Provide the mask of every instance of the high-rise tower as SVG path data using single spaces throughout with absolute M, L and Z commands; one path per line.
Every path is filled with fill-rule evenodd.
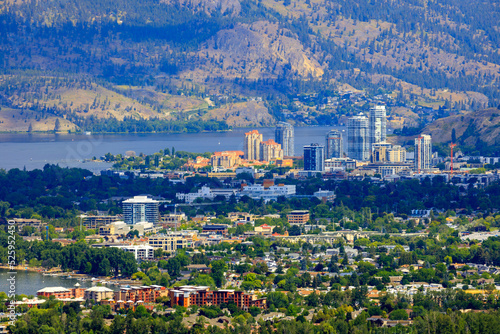
M 245 159 L 250 160 L 254 160 L 259 161 L 261 156 L 260 152 L 261 144 L 262 140 L 263 142 L 263 136 L 256 130 L 254 130 L 247 133 L 245 133 L 245 153 Z
M 360 161 L 365 161 L 370 159 L 369 125 L 368 118 L 362 114 L 357 115 L 359 116 L 354 116 L 348 119 L 348 157 Z
M 386 115 L 386 111 L 385 106 L 375 106 L 370 109 L 369 126 L 370 127 L 369 134 L 370 145 L 386 141 L 386 122 L 387 124 Z
M 343 155 L 343 141 L 342 136 L 340 131 L 336 130 L 332 130 L 327 133 L 326 138 L 326 150 L 325 157 L 326 159 L 335 158 L 341 158 Z
M 319 144 L 312 144 L 304 146 L 304 171 L 324 171 L 324 146 Z
M 128 224 L 135 224 L 144 222 L 153 223 L 159 223 L 159 202 L 150 198 L 146 196 L 136 196 L 122 202 L 123 212 L 124 218 L 124 222 Z
M 275 139 L 276 143 L 281 144 L 281 148 L 283 149 L 284 156 L 294 156 L 294 128 L 291 124 L 284 122 L 279 122 L 276 127 L 275 132 Z
M 414 170 L 419 173 L 423 171 L 429 170 L 431 166 L 432 148 L 432 140 L 430 135 L 426 135 L 424 134 L 415 139 L 415 148 L 414 152 L 415 156 L 414 158 L 415 162 Z

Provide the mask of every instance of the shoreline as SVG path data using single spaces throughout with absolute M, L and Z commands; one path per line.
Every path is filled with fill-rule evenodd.
M 260 126 L 246 126 L 242 127 L 234 126 L 226 130 L 206 131 L 191 132 L 187 131 L 175 132 L 177 131 L 167 132 L 156 131 L 148 132 L 92 132 L 88 135 L 84 132 L 56 132 L 55 134 L 53 130 L 49 131 L 30 131 L 32 132 L 24 131 L 0 131 L 0 135 L 3 134 L 9 134 L 16 135 L 14 134 L 25 135 L 66 135 L 83 135 L 87 136 L 99 135 L 133 135 L 156 134 L 184 134 L 207 133 L 220 133 L 231 132 L 238 129 L 250 129 L 273 128 L 277 125 L 271 123 L 270 125 Z M 313 125 L 304 124 L 300 125 L 294 125 L 294 128 L 305 128 L 309 127 L 313 128 L 318 127 L 344 127 L 346 126 L 341 124 L 331 125 L 323 125 L 315 124 Z
M 119 286 L 130 285 L 142 285 L 142 282 L 139 280 L 134 280 L 123 278 L 113 278 L 112 276 L 102 277 L 97 277 L 85 274 L 78 273 L 74 272 L 65 272 L 58 268 L 53 268 L 49 270 L 46 270 L 42 267 L 35 267 L 23 266 L 17 265 L 19 266 L 14 267 L 12 272 L 22 271 L 39 273 L 45 276 L 53 276 L 71 278 L 78 279 L 76 280 L 95 282 L 96 284 L 109 285 Z M 0 269 L 3 269 L 11 271 L 12 269 L 9 265 L 0 265 Z

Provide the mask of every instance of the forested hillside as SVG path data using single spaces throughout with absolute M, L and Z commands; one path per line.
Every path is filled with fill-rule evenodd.
M 433 108 L 447 108 L 451 113 L 498 105 L 500 101 L 500 7 L 497 1 L 472 2 L 465 0 L 422 1 L 320 0 L 220 0 L 216 1 L 152 0 L 137 1 L 75 0 L 19 1 L 3 0 L 0 6 L 0 130 L 29 131 L 67 130 L 114 131 L 149 131 L 147 126 L 129 125 L 135 122 L 156 123 L 156 131 L 190 131 L 223 129 L 228 125 L 262 126 L 271 124 L 288 112 L 303 112 L 314 122 L 319 123 L 356 110 L 334 107 L 312 111 L 305 107 L 300 110 L 293 103 L 295 97 L 317 93 L 326 100 L 338 94 L 339 85 L 346 84 L 372 95 L 387 94 L 397 106 L 412 108 L 417 105 Z M 112 119 L 117 121 L 104 123 L 101 119 Z

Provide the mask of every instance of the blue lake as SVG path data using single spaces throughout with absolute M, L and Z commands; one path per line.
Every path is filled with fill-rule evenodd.
M 29 170 L 41 168 L 46 164 L 58 164 L 63 167 L 79 167 L 88 169 L 94 172 L 98 172 L 111 166 L 111 164 L 90 162 L 84 162 L 84 160 L 102 156 L 107 153 L 118 154 L 123 154 L 127 151 L 134 151 L 138 154 L 142 153 L 150 154 L 166 148 L 200 153 L 227 150 L 243 150 L 244 133 L 250 130 L 246 128 L 239 128 L 226 132 L 196 133 L 164 134 L 108 134 L 104 135 L 62 134 L 0 134 L 0 168 L 8 170 L 14 168 L 25 168 Z M 315 143 L 325 144 L 325 134 L 332 129 L 338 129 L 345 131 L 345 127 L 295 127 L 295 155 L 302 155 L 304 145 Z M 274 128 L 258 128 L 265 140 L 274 138 Z M 343 132 L 345 146 L 347 133 Z

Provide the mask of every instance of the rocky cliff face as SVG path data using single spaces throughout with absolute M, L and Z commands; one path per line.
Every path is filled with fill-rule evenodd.
M 275 120 L 269 113 L 267 109 L 262 102 L 251 101 L 249 102 L 242 102 L 228 105 L 224 107 L 211 110 L 204 117 L 204 119 L 208 120 L 212 119 L 226 122 L 228 125 L 236 127 L 263 126 L 269 126 L 274 124 Z
M 310 50 L 304 47 L 293 33 L 286 29 L 280 28 L 278 24 L 265 21 L 260 21 L 250 24 L 239 24 L 230 29 L 225 29 L 220 31 L 206 43 L 202 50 L 198 51 L 198 57 L 203 60 L 205 73 L 210 76 L 217 75 L 227 77 L 243 77 L 254 79 L 290 73 L 305 77 L 321 77 L 324 72 L 316 58 Z

